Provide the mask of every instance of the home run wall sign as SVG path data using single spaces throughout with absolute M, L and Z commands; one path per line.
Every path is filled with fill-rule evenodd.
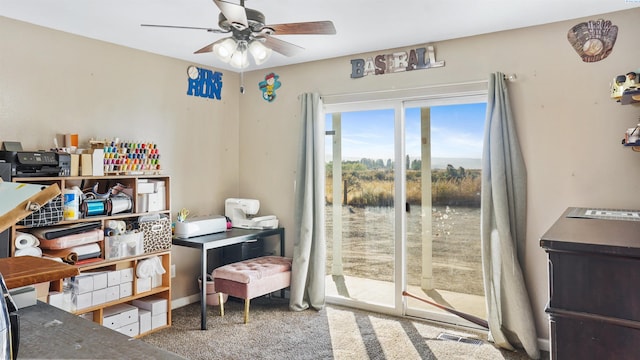
M 192 65 L 187 68 L 188 82 L 188 86 L 187 95 L 221 100 L 222 80 L 222 73 L 196 67 Z

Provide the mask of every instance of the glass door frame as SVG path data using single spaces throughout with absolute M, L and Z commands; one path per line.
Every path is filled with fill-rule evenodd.
M 459 96 L 452 96 L 444 98 L 408 100 L 402 102 L 403 121 L 406 110 L 410 108 L 429 108 L 437 106 L 449 106 L 487 102 L 487 91 L 481 92 L 474 94 L 462 94 Z M 470 323 L 465 321 L 461 322 L 459 317 L 450 313 L 444 312 L 424 310 L 408 307 L 408 299 L 404 298 L 402 304 L 402 316 L 411 316 L 420 318 L 448 323 L 453 325 L 462 324 L 465 326 L 470 326 Z M 406 278 L 406 271 L 404 271 L 403 288 L 401 291 L 406 290 L 408 286 Z M 406 227 L 405 231 L 402 235 L 404 244 L 407 240 Z M 431 159 L 428 159 L 427 166 L 431 167 Z M 405 270 L 407 264 L 403 263 L 403 270 Z M 425 159 L 422 159 L 423 166 L 425 166 Z M 483 330 L 479 325 L 476 329 Z M 403 183 L 403 186 L 406 190 L 406 183 Z M 406 179 L 406 172 L 402 176 Z M 403 141 L 403 149 L 405 145 Z M 428 125 L 431 129 L 431 124 Z
M 406 239 L 407 235 L 406 202 L 406 172 L 404 161 L 406 155 L 405 132 L 405 109 L 409 107 L 418 107 L 461 104 L 487 101 L 487 81 L 482 81 L 459 84 L 443 85 L 440 93 L 437 86 L 421 89 L 415 89 L 405 93 L 406 97 L 391 96 L 386 100 L 380 100 L 381 93 L 376 93 L 373 100 L 366 101 L 366 94 L 355 94 L 353 102 L 348 101 L 349 95 L 339 96 L 345 102 L 324 104 L 322 120 L 326 119 L 323 114 L 340 112 L 373 110 L 378 109 L 394 109 L 394 210 L 395 216 L 394 239 L 394 305 L 390 307 L 349 299 L 326 296 L 327 303 L 354 307 L 369 311 L 399 316 L 415 316 L 454 324 L 459 322 L 458 317 L 452 314 L 416 310 L 407 308 L 407 300 L 401 293 L 407 289 Z M 318 154 L 324 159 L 326 154 Z
M 394 216 L 395 220 L 394 233 L 394 297 L 392 306 L 388 306 L 351 299 L 327 296 L 326 299 L 328 303 L 354 307 L 369 311 L 393 315 L 402 316 L 404 309 L 402 291 L 405 282 L 405 278 L 403 269 L 405 265 L 404 254 L 404 240 L 397 241 L 405 238 L 401 235 L 405 232 L 406 220 L 404 216 L 404 202 L 394 201 Z M 404 199 L 406 190 L 403 185 L 405 177 L 404 161 L 396 161 L 404 158 L 404 145 L 399 149 L 400 140 L 404 138 L 404 116 L 402 112 L 402 103 L 396 100 L 364 102 L 356 104 L 345 104 L 325 105 L 323 114 L 356 111 L 379 110 L 394 110 L 394 199 Z M 336 163 L 332 171 L 336 172 Z M 324 159 L 326 154 L 321 154 Z

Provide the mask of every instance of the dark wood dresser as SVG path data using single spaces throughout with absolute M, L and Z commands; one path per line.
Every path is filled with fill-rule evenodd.
M 573 360 L 640 359 L 640 221 L 639 211 L 569 208 L 562 215 L 541 238 L 540 245 L 548 254 L 549 292 L 549 301 L 545 310 L 549 314 L 550 328 L 550 351 L 552 360 Z M 609 214 L 613 216 L 604 219 Z

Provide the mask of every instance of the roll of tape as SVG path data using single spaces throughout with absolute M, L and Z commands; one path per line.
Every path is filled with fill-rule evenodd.
M 105 203 L 103 200 L 99 199 L 97 200 L 88 200 L 83 203 L 83 208 L 84 206 L 86 216 L 105 215 L 107 214 Z
M 115 214 L 128 211 L 130 210 L 132 206 L 132 202 L 130 198 L 126 197 L 115 197 L 110 199 L 111 205 L 111 214 Z

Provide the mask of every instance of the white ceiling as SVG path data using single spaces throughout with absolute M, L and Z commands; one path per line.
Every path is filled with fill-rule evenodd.
M 284 35 L 275 37 L 303 47 L 305 51 L 293 57 L 286 57 L 275 52 L 269 61 L 259 67 L 252 63 L 247 70 L 252 70 L 415 45 L 426 44 L 438 41 L 591 16 L 640 6 L 640 2 L 629 0 L 405 0 L 395 1 L 363 0 L 246 0 L 245 6 L 264 13 L 267 24 L 328 20 L 333 21 L 337 31 L 337 35 Z M 209 33 L 203 30 L 150 28 L 139 24 L 154 24 L 217 28 L 219 10 L 212 0 L 0 0 L 0 15 L 54 29 L 216 68 L 236 71 L 214 57 L 213 53 L 193 54 L 198 49 L 228 35 Z M 226 0 L 237 4 L 241 0 Z

